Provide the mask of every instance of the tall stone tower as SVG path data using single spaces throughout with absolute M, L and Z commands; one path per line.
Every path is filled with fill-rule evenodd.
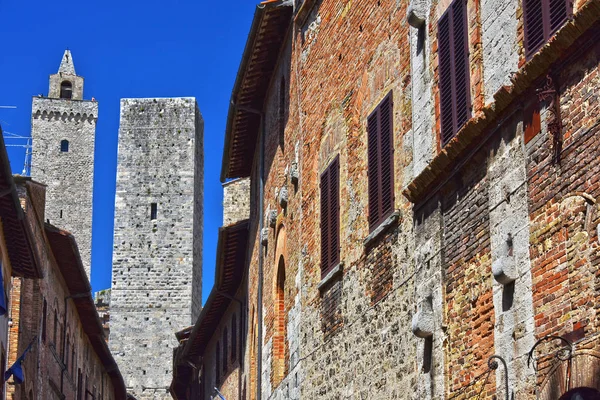
M 182 326 L 191 325 L 198 315 L 201 307 L 201 292 L 203 200 L 203 121 L 194 98 L 159 98 L 153 99 L 121 99 L 114 235 L 110 346 L 122 372 L 129 391 L 138 399 L 171 399 L 168 390 L 172 372 L 172 353 L 177 344 L 174 332 Z
M 89 279 L 91 270 L 92 209 L 93 191 L 95 130 L 98 113 L 98 102 L 83 100 L 83 88 L 84 78 L 76 74 L 70 50 L 66 50 L 57 73 L 50 75 L 49 92 L 47 97 L 37 96 L 33 98 L 32 109 L 31 132 L 33 143 L 31 174 L 32 178 L 47 185 L 45 215 L 50 222 L 70 231 L 75 236 L 86 272 Z

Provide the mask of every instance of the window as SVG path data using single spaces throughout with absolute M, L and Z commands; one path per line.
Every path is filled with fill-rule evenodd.
M 443 147 L 451 140 L 470 117 L 470 95 L 469 66 L 466 0 L 454 0 L 438 22 L 438 53 L 439 75 L 441 134 L 441 143 Z
M 394 205 L 393 148 L 393 107 L 392 92 L 390 92 L 371 114 L 368 118 L 367 123 L 368 145 L 368 213 L 369 228 L 371 232 L 392 213 Z
M 565 22 L 571 16 L 573 0 L 523 0 L 525 40 L 525 54 L 528 59 L 547 42 L 550 38 Z
M 60 93 L 60 98 L 63 99 L 71 99 L 72 97 L 72 86 L 71 82 L 67 81 L 63 81 L 61 84 Z
M 278 115 L 279 129 L 279 143 L 282 150 L 284 146 L 285 130 L 285 115 L 286 93 L 286 83 L 285 78 L 283 75 L 281 78 L 279 90 L 279 111 Z
M 287 357 L 285 344 L 286 338 L 286 323 L 285 319 L 286 315 L 285 308 L 285 281 L 286 277 L 284 256 L 282 255 L 279 259 L 278 266 L 275 297 L 274 301 L 275 311 L 275 322 L 273 342 L 273 367 L 275 380 L 274 382 L 277 386 L 285 375 L 285 362 Z
M 156 220 L 157 218 L 157 203 L 151 203 L 151 214 L 150 219 L 152 220 Z
M 67 370 L 68 372 L 69 360 L 69 355 L 70 343 L 70 339 L 68 336 L 67 339 L 65 351 L 65 358 L 64 363 Z
M 231 333 L 231 358 L 232 362 L 235 362 L 237 357 L 237 324 L 236 315 L 235 312 L 232 316 L 231 325 L 232 332 Z
M 42 340 L 45 344 L 46 340 L 46 336 L 47 316 L 47 302 L 44 298 L 43 302 L 42 319 Z
M 216 348 L 215 361 L 216 359 L 216 370 L 215 374 L 216 384 L 218 385 L 220 382 L 220 378 L 221 366 L 220 368 L 221 362 L 221 358 L 220 343 L 221 342 L 217 341 Z
M 53 334 L 53 342 L 55 350 L 59 351 L 58 350 L 58 346 L 57 345 L 59 329 L 58 317 L 57 311 L 55 309 L 54 314 Z
M 68 152 L 69 150 L 69 141 L 65 139 L 61 141 L 60 146 L 61 152 Z
M 227 372 L 228 366 L 227 351 L 228 353 L 228 334 L 226 326 L 223 331 L 223 371 L 224 375 Z
M 339 155 L 334 160 L 321 175 L 320 181 L 321 203 L 321 274 L 323 278 L 332 268 L 339 264 L 339 179 Z

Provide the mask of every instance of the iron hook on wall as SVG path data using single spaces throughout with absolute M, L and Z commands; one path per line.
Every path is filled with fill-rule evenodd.
M 504 369 L 505 387 L 505 400 L 509 400 L 509 393 L 508 376 L 508 372 L 507 365 L 504 359 L 500 356 L 496 355 L 493 355 L 489 357 L 488 362 L 488 366 L 490 370 L 494 370 L 498 369 L 499 364 L 495 359 L 500 360 L 503 365 Z

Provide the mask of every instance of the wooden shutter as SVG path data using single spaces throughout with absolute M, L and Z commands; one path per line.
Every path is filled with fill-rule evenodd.
M 380 201 L 379 168 L 380 164 L 379 155 L 379 137 L 378 122 L 379 106 L 371 115 L 368 119 L 367 123 L 368 139 L 368 211 L 369 213 L 368 218 L 369 226 L 374 227 L 377 225 L 381 215 L 380 206 Z
M 442 146 L 447 144 L 470 117 L 470 90 L 469 67 L 468 38 L 466 5 L 465 0 L 455 0 L 438 22 L 438 45 L 441 131 L 441 138 Z
M 336 157 L 332 163 L 326 169 L 321 176 L 320 186 L 321 192 L 321 268 L 322 276 L 324 276 L 334 267 L 339 263 L 339 251 L 340 247 L 339 242 L 339 157 Z
M 339 262 L 339 252 L 340 248 L 339 243 L 339 157 L 336 158 L 329 167 L 329 201 L 330 205 L 329 220 L 329 232 L 330 238 L 329 243 L 330 247 L 329 252 L 329 259 L 328 270 L 336 266 Z
M 529 58 L 546 42 L 550 39 L 553 34 L 563 25 L 570 16 L 572 12 L 572 0 L 523 0 L 525 40 L 526 57 Z
M 330 209 L 329 204 L 328 181 L 329 183 L 329 167 L 321 176 L 320 186 L 321 200 L 321 269 L 323 276 L 325 270 L 327 270 L 328 266 L 330 245 L 329 242 L 330 237 L 329 224 L 330 217 L 329 216 Z
M 389 93 L 368 118 L 367 122 L 368 140 L 368 164 L 369 226 L 371 231 L 378 226 L 394 209 L 394 177 L 393 172 L 394 168 L 393 157 L 394 150 L 393 143 L 393 105 L 392 92 Z

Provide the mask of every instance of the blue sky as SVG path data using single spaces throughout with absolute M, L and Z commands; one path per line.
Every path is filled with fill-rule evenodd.
M 16 109 L 0 108 L 0 121 L 5 131 L 25 136 L 30 135 L 31 96 L 48 93 L 48 75 L 57 71 L 65 48 L 71 50 L 77 73 L 85 78 L 84 99 L 95 97 L 99 103 L 99 116 L 96 133 L 92 261 L 92 285 L 94 291 L 110 287 L 116 167 L 120 98 L 135 97 L 168 97 L 195 96 L 205 122 L 205 188 L 203 299 L 207 297 L 213 284 L 217 231 L 222 222 L 222 190 L 219 178 L 228 103 L 254 11 L 257 2 L 237 0 L 225 2 L 196 0 L 58 1 L 36 0 L 30 1 L 0 0 L 0 106 L 16 106 Z M 23 170 L 24 149 L 10 147 L 9 155 L 13 172 L 19 174 Z

